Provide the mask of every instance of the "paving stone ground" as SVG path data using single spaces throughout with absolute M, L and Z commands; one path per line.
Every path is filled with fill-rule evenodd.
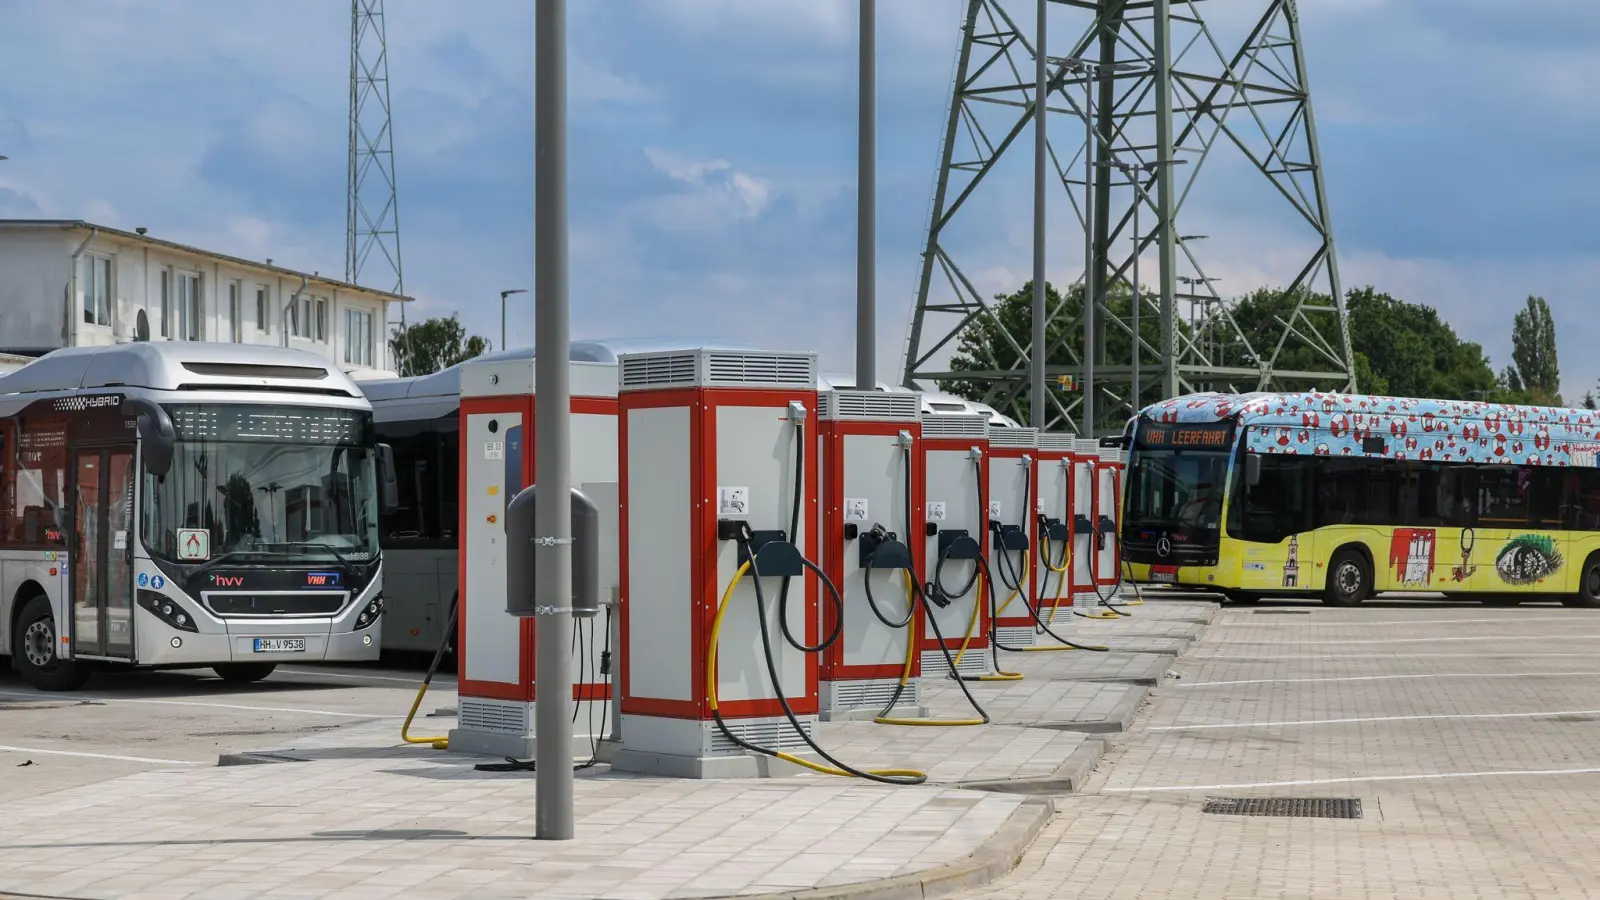
M 0 890 L 40 896 L 130 900 L 229 900 L 233 898 L 530 897 L 638 900 L 763 894 L 878 881 L 960 864 L 1019 821 L 1038 821 L 1040 805 L 1022 795 L 962 788 L 963 781 L 1048 780 L 1079 750 L 1104 746 L 1084 731 L 1127 719 L 1150 690 L 1142 683 L 1171 668 L 1172 657 L 1126 651 L 1126 645 L 1201 624 L 1179 621 L 1180 613 L 1206 618 L 1211 604 L 1135 606 L 1133 618 L 1068 626 L 1075 640 L 1092 633 L 1119 652 L 1062 651 L 1002 655 L 1001 666 L 1026 678 L 971 686 L 996 724 L 966 728 L 898 728 L 862 722 L 822 723 L 818 738 L 840 757 L 860 765 L 922 767 L 931 775 L 925 787 L 889 787 L 817 775 L 715 782 L 648 778 L 610 773 L 603 764 L 580 774 L 576 788 L 578 841 L 553 843 L 533 841 L 534 775 L 473 770 L 480 760 L 398 743 L 394 720 L 343 723 L 284 742 L 237 746 L 236 750 L 268 750 L 307 761 L 242 766 L 161 768 L 28 796 L 0 796 Z M 936 716 L 966 716 L 968 708 L 954 682 L 930 677 L 926 701 Z M 431 717 L 418 728 L 443 733 L 452 720 Z
M 1600 898 L 1600 840 L 1596 840 L 1600 794 L 1600 612 L 1545 606 L 1500 609 L 1468 604 L 1382 602 L 1349 611 L 1302 605 L 1227 608 L 1176 666 L 1182 678 L 1162 682 L 1130 734 L 1120 736 L 1083 793 L 1057 798 L 1057 813 L 1010 875 L 960 896 L 1016 900 L 1044 898 L 1315 898 L 1321 900 L 1381 898 Z M 1201 813 L 1208 796 L 1359 797 L 1365 815 L 1359 820 L 1236 817 Z

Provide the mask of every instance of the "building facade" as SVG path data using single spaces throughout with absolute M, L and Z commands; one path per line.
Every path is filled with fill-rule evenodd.
M 408 302 L 408 298 L 262 262 L 237 258 L 149 236 L 74 220 L 0 220 L 0 353 L 31 357 L 64 347 L 99 346 L 138 339 L 204 341 L 284 346 L 313 352 L 332 360 L 355 378 L 382 377 L 394 373 L 385 327 L 392 303 Z

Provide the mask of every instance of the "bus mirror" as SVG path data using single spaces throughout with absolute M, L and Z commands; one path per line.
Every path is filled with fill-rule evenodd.
M 1262 461 L 1259 455 L 1248 452 L 1245 456 L 1245 470 L 1246 484 L 1253 487 L 1260 483 L 1262 472 Z
M 136 416 L 136 426 L 141 442 L 142 457 L 145 470 L 158 478 L 164 477 L 171 469 L 175 446 L 175 431 L 170 417 L 164 408 L 149 399 L 131 397 L 124 399 L 121 408 L 122 414 Z
M 384 442 L 376 445 L 377 455 L 377 473 L 380 496 L 380 514 L 391 515 L 399 509 L 398 483 L 392 447 Z

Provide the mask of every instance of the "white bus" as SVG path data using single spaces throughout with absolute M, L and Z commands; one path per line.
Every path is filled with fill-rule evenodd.
M 384 605 L 378 531 L 379 508 L 394 497 L 392 460 L 374 438 L 369 404 L 346 374 L 317 355 L 275 347 L 176 342 L 57 350 L 0 379 L 0 644 L 24 678 L 41 690 L 73 690 L 98 668 L 120 665 L 167 668 L 210 667 L 226 680 L 246 682 L 265 678 L 279 662 L 366 660 L 379 656 Z

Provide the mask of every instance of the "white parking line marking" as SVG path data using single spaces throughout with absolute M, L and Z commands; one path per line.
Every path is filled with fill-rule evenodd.
M 1244 783 L 1199 785 L 1116 788 L 1102 788 L 1103 793 L 1187 792 L 1306 786 L 1374 782 L 1416 781 L 1449 779 L 1600 774 L 1600 767 L 1532 770 L 1502 770 L 1479 772 L 1462 772 L 1375 776 L 1365 776 Z
M 299 675 L 362 680 L 366 679 L 399 682 L 409 684 L 421 684 L 422 678 L 409 678 L 394 676 L 372 675 L 354 673 L 299 669 L 280 668 L 277 673 Z M 439 685 L 455 683 L 453 676 L 448 678 L 436 675 L 432 684 Z
M 1600 634 L 1576 635 L 1498 635 L 1451 637 L 1440 637 L 1436 636 L 1412 638 L 1301 640 L 1282 641 L 1266 639 L 1220 640 L 1215 644 L 1261 644 L 1265 643 L 1293 645 L 1352 645 L 1375 644 L 1466 642 L 1483 641 L 1544 641 L 1567 640 L 1591 640 L 1600 639 Z
M 1441 714 L 1348 718 L 1313 720 L 1291 720 L 1271 722 L 1204 724 L 1161 726 L 1148 727 L 1146 731 L 1169 731 L 1217 729 L 1256 728 L 1399 721 L 1545 718 L 1574 715 L 1600 715 L 1600 709 L 1523 713 L 1469 714 Z
M 1410 625 L 1425 626 L 1455 624 L 1489 624 L 1512 625 L 1558 623 L 1573 621 L 1584 617 L 1573 615 L 1549 615 L 1540 617 L 1511 618 L 1424 619 L 1312 621 L 1287 619 L 1283 621 L 1228 621 L 1221 623 L 1229 627 L 1335 627 L 1356 628 L 1386 625 Z
M 118 703 L 202 707 L 252 711 L 275 712 L 363 719 L 403 719 L 405 716 L 344 712 L 298 708 L 271 707 L 210 702 L 157 699 L 108 697 L 73 694 L 71 699 L 107 703 Z M 0 691 L 0 695 L 28 699 L 41 699 L 47 695 L 36 693 L 25 693 Z
M 77 751 L 70 751 L 0 745 L 0 750 L 23 754 L 53 755 L 158 764 L 166 764 L 192 766 L 202 764 L 194 761 L 141 757 Z
M 1558 652 L 1510 653 L 1476 652 L 1472 653 L 1406 653 L 1404 659 L 1435 658 L 1508 659 L 1547 658 L 1579 658 L 1592 659 L 1596 653 L 1562 653 Z M 1395 659 L 1390 655 L 1376 656 L 1342 655 L 1337 657 L 1317 656 L 1302 654 L 1272 655 L 1245 654 L 1240 656 L 1193 657 L 1193 661 L 1206 662 L 1245 662 L 1269 660 L 1333 661 L 1355 661 L 1375 659 Z
M 1452 678 L 1589 677 L 1600 677 L 1600 672 L 1521 672 L 1517 673 L 1440 673 L 1363 676 L 1324 677 L 1238 680 L 1199 682 L 1179 682 L 1177 688 L 1194 688 L 1215 686 L 1296 683 L 1353 682 L 1392 680 Z

